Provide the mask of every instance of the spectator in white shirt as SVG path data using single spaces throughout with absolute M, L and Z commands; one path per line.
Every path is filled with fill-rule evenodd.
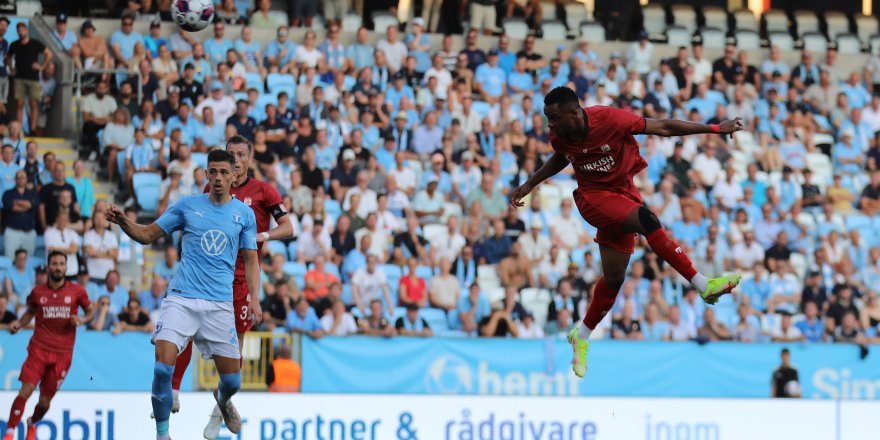
M 737 268 L 743 270 L 747 270 L 752 267 L 757 262 L 762 262 L 764 259 L 764 249 L 760 244 L 755 241 L 755 235 L 753 231 L 747 230 L 743 235 L 743 241 L 735 245 L 732 249 L 733 260 Z
M 100 214 L 93 217 L 93 228 L 85 233 L 83 241 L 83 249 L 87 259 L 86 265 L 91 279 L 98 282 L 102 282 L 105 280 L 107 273 L 115 268 L 119 250 L 119 244 L 115 233 L 108 229 L 108 223 L 104 216 Z
M 209 107 L 214 111 L 215 120 L 225 124 L 228 119 L 235 113 L 236 105 L 232 97 L 223 93 L 223 85 L 219 80 L 214 80 L 210 86 L 210 93 L 208 97 L 200 102 L 192 114 L 198 119 L 201 119 L 204 108 Z
M 591 242 L 591 237 L 586 231 L 584 227 L 582 218 L 578 215 L 573 213 L 573 199 L 566 198 L 562 200 L 560 207 L 560 214 L 554 217 L 550 225 L 550 232 L 553 244 L 560 247 L 568 253 L 575 249 L 585 245 Z
M 518 332 L 517 333 L 517 337 L 521 339 L 539 339 L 544 337 L 544 332 L 542 328 L 535 323 L 534 317 L 531 312 L 526 312 L 520 319 L 517 325 Z
M 371 245 L 368 250 L 368 255 L 372 255 L 384 261 L 388 260 L 389 254 L 390 234 L 386 231 L 378 227 L 377 216 L 376 212 L 371 212 L 366 217 L 364 226 L 356 231 L 354 235 L 356 242 L 360 242 L 364 236 L 370 236 Z
M 707 187 L 712 187 L 721 181 L 721 175 L 722 169 L 720 161 L 715 157 L 716 147 L 713 143 L 708 143 L 704 148 L 702 153 L 698 154 L 693 161 L 692 168 L 697 174 L 702 184 Z
M 377 50 L 381 51 L 385 54 L 388 67 L 394 72 L 400 71 L 408 53 L 408 49 L 404 43 L 398 40 L 398 30 L 397 25 L 389 25 L 386 31 L 386 38 L 379 41 L 376 46 Z
M 550 239 L 540 234 L 543 227 L 543 223 L 538 217 L 531 220 L 530 232 L 521 234 L 518 240 L 522 248 L 522 252 L 535 266 L 539 264 L 542 259 L 549 253 L 551 246 Z
M 332 247 L 330 236 L 324 230 L 323 219 L 315 219 L 309 233 L 300 236 L 297 251 L 297 261 L 304 263 L 310 262 L 319 255 L 323 255 L 328 256 Z
M 713 196 L 724 211 L 731 212 L 737 205 L 743 201 L 744 194 L 741 184 L 735 180 L 735 169 L 730 164 L 726 171 L 726 179 L 718 183 L 713 189 Z
M 783 312 L 780 324 L 780 326 L 772 331 L 771 336 L 773 342 L 798 342 L 804 340 L 804 336 L 800 329 L 792 325 L 792 318 L 791 313 Z
M 320 324 L 325 334 L 332 336 L 344 336 L 356 334 L 358 330 L 356 323 L 352 314 L 347 312 L 344 302 L 339 299 L 334 299 L 331 308 L 331 313 L 326 313 L 320 320 Z
M 458 218 L 455 216 L 450 216 L 447 220 L 447 228 L 444 232 L 439 233 L 431 239 L 431 248 L 433 255 L 433 261 L 438 262 L 443 258 L 453 261 L 457 259 L 466 242 L 463 236 L 458 232 Z
M 46 229 L 44 236 L 45 244 L 47 252 L 58 251 L 64 253 L 67 257 L 67 269 L 65 275 L 70 278 L 76 277 L 78 273 L 78 259 L 77 254 L 80 248 L 80 238 L 76 231 L 69 226 L 69 214 L 65 211 L 59 211 L 54 225 Z
M 651 208 L 658 216 L 661 222 L 665 224 L 671 224 L 682 219 L 682 215 L 681 206 L 678 195 L 673 192 L 674 185 L 670 179 L 666 178 L 659 183 L 659 191 L 648 198 L 648 203 Z
M 360 195 L 360 201 L 356 211 L 358 216 L 365 219 L 369 213 L 375 212 L 378 208 L 376 192 L 368 188 L 370 178 L 369 173 L 365 170 L 360 170 L 356 176 L 356 185 L 348 190 L 345 195 L 342 206 L 343 211 L 348 211 L 351 207 L 351 196 L 355 194 Z
M 647 32 L 642 32 L 639 36 L 639 41 L 632 43 L 627 52 L 627 58 L 628 62 L 627 67 L 627 71 L 636 71 L 640 75 L 647 75 L 651 70 L 650 62 L 653 54 L 653 46 L 649 41 Z
M 362 316 L 367 316 L 367 305 L 374 299 L 378 299 L 380 294 L 384 295 L 385 304 L 390 316 L 394 314 L 394 304 L 392 303 L 385 273 L 377 267 L 377 257 L 373 255 L 367 255 L 367 265 L 355 271 L 351 279 L 353 301 L 361 312 Z
M 407 166 L 406 165 L 406 153 L 402 151 L 398 151 L 395 156 L 396 167 L 388 172 L 386 179 L 392 178 L 395 180 L 397 188 L 404 192 L 409 196 L 414 194 L 416 187 L 416 175 L 413 169 Z

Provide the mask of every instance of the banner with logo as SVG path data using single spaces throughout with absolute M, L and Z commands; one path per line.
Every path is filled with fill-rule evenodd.
M 303 391 L 326 393 L 377 393 L 586 396 L 748 397 L 769 397 L 772 371 L 780 365 L 780 348 L 787 347 L 792 351 L 792 363 L 799 371 L 803 396 L 812 398 L 880 399 L 880 351 L 874 350 L 864 359 L 860 358 L 858 347 L 846 344 L 767 344 L 711 343 L 707 344 L 662 342 L 596 341 L 590 345 L 588 375 L 581 381 L 570 372 L 571 348 L 563 339 L 551 338 L 539 340 L 487 339 L 392 338 L 346 337 L 303 340 Z
M 317 395 L 241 393 L 232 398 L 242 417 L 242 432 L 236 436 L 223 428 L 217 440 L 453 440 L 666 440 L 673 439 L 706 440 L 740 439 L 759 440 L 797 439 L 802 440 L 862 440 L 875 437 L 880 430 L 880 402 L 845 402 L 828 400 L 583 398 L 538 397 L 528 398 L 474 396 Z M 154 438 L 154 422 L 150 418 L 151 405 L 149 393 L 84 393 L 62 392 L 57 395 L 45 420 L 38 425 L 37 437 L 41 440 L 137 440 Z M 199 439 L 215 402 L 209 393 L 182 393 L 180 413 L 171 415 L 170 434 L 174 439 Z M 11 402 L 15 393 L 0 391 L 0 402 Z M 31 412 L 36 399 L 30 399 L 26 414 Z M 0 433 L 5 427 L 5 420 L 0 419 Z M 24 440 L 20 429 L 15 440 Z M 4 408 L 0 418 L 7 416 Z
M 125 333 L 115 336 L 108 332 L 92 332 L 82 328 L 78 331 L 71 368 L 62 386 L 62 391 L 134 391 L 149 390 L 152 381 L 155 352 L 148 333 Z M 26 330 L 12 336 L 5 331 L 0 333 L 0 390 L 15 390 L 19 388 L 18 379 L 21 367 L 27 355 L 27 348 L 32 332 Z M 188 370 L 182 384 L 182 391 L 192 391 L 191 371 Z

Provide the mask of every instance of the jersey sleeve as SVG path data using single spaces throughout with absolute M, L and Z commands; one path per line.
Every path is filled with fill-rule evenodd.
M 257 250 L 256 235 L 256 222 L 254 214 L 251 209 L 246 209 L 247 215 L 246 219 L 242 227 L 239 238 L 239 245 L 240 249 L 253 250 Z
M 280 195 L 276 189 L 272 185 L 266 184 L 264 187 L 264 203 L 267 210 L 276 221 L 288 213 Z
M 643 116 L 638 116 L 628 111 L 615 108 L 609 108 L 612 118 L 615 122 L 615 124 L 621 126 L 623 131 L 624 131 L 628 134 L 643 134 L 646 128 L 646 120 Z
M 167 209 L 155 222 L 167 235 L 183 228 L 185 222 L 184 219 L 184 212 L 182 207 L 184 204 L 185 199 L 179 201 Z

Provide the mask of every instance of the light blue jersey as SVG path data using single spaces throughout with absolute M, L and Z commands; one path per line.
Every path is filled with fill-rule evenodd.
M 239 200 L 235 199 L 223 205 L 216 205 L 209 198 L 209 194 L 200 194 L 182 198 L 160 217 L 155 223 L 167 234 L 180 230 L 183 230 L 181 259 L 177 273 L 172 279 L 168 289 L 169 294 L 189 298 L 221 302 L 231 302 L 234 269 L 239 249 L 256 250 L 256 224 L 253 210 Z

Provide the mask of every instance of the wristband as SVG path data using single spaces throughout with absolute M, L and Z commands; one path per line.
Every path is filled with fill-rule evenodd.
M 720 134 L 720 125 L 716 124 L 712 124 L 709 126 L 711 133 L 717 134 Z
M 262 232 L 261 231 L 260 236 L 263 237 L 264 241 L 268 241 L 270 240 L 270 236 L 268 232 Z

